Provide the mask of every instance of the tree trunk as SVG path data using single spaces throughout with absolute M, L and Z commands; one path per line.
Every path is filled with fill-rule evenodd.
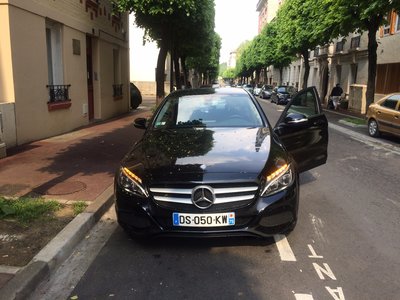
M 368 109 L 369 105 L 374 102 L 375 92 L 375 86 L 377 67 L 377 52 L 378 44 L 376 38 L 376 33 L 379 28 L 379 20 L 375 19 L 369 23 L 368 30 L 368 75 L 366 95 L 366 109 Z
M 189 79 L 188 78 L 188 72 L 186 66 L 186 58 L 184 57 L 179 58 L 181 59 L 182 70 L 184 78 L 184 80 L 183 84 L 187 87 Z
M 309 74 L 310 72 L 309 58 L 309 54 L 308 50 L 303 50 L 301 54 L 302 54 L 304 61 L 305 70 L 304 72 L 302 88 L 303 89 L 307 88 Z
M 167 47 L 162 43 L 161 43 L 157 62 L 156 77 L 156 87 L 157 85 L 156 92 L 156 103 L 157 105 L 161 102 L 165 95 L 164 85 L 165 75 L 165 62 L 167 54 Z
M 180 71 L 179 56 L 175 54 L 173 60 L 174 60 L 175 78 L 175 82 L 178 90 L 182 89 L 182 85 L 180 75 Z
M 260 77 L 261 69 L 256 69 L 255 83 L 258 84 L 259 84 L 260 80 Z

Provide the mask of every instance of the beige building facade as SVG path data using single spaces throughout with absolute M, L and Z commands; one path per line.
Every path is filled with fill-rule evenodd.
M 127 14 L 113 13 L 112 1 L 80 0 L 0 0 L 0 106 L 2 130 L 1 138 L 7 148 L 71 131 L 97 120 L 104 120 L 129 111 L 129 42 Z
M 360 113 L 366 113 L 366 101 L 365 97 L 368 75 L 368 52 L 367 47 L 368 43 L 367 32 L 362 34 L 353 33 L 343 38 L 337 39 L 330 45 L 319 47 L 310 51 L 310 71 L 307 86 L 316 86 L 323 102 L 327 103 L 330 92 L 337 83 L 341 84 L 346 97 L 349 101 L 349 108 Z M 378 41 L 376 89 L 375 100 L 387 94 L 400 91 L 400 84 L 398 79 L 400 75 L 400 16 L 391 11 L 388 15 L 388 25 L 383 27 L 376 33 Z M 283 70 L 282 78 L 280 78 L 279 70 L 269 67 L 267 74 L 267 82 L 274 85 L 281 84 L 291 85 L 300 88 L 303 80 L 304 66 L 303 60 L 299 57 L 288 67 Z M 264 1 L 260 0 L 256 10 L 260 12 L 259 22 L 264 26 L 268 23 L 266 17 L 260 13 L 267 11 L 274 11 L 284 1 L 274 0 Z M 262 3 L 266 8 L 260 7 Z M 271 5 L 271 10 L 267 7 Z

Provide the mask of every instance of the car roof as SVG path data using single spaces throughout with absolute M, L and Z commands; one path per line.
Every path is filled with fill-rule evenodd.
M 211 94 L 230 95 L 236 95 L 240 94 L 244 95 L 248 95 L 248 94 L 245 90 L 241 89 L 235 89 L 223 87 L 219 88 L 210 88 L 206 87 L 208 88 L 200 88 L 190 89 L 178 90 L 171 93 L 170 96 L 179 97 L 193 95 L 202 95 Z

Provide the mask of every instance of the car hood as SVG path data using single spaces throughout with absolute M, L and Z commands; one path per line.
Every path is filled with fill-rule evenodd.
M 141 140 L 124 159 L 123 164 L 141 177 L 151 181 L 169 181 L 190 180 L 194 181 L 215 180 L 225 173 L 224 179 L 238 180 L 255 179 L 263 169 L 270 153 L 271 137 L 269 127 L 261 128 L 192 128 L 172 130 L 158 130 L 148 131 Z

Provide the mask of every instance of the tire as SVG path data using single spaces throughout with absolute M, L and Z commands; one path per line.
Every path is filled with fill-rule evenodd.
M 376 120 L 374 119 L 370 119 L 368 122 L 368 132 L 371 137 L 379 137 L 380 135 L 378 124 Z

